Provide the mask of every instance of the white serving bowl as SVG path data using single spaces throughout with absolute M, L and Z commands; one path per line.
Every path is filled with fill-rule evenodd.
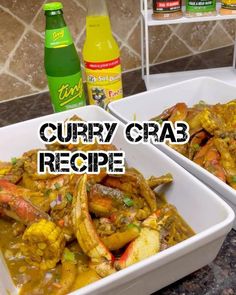
M 185 102 L 188 106 L 192 106 L 202 100 L 209 104 L 224 103 L 236 98 L 236 87 L 218 80 L 212 78 L 202 77 L 175 84 L 135 95 L 125 99 L 109 104 L 109 108 L 112 114 L 124 122 L 133 121 L 135 117 L 137 121 L 146 121 L 160 114 L 167 108 L 174 105 L 179 102 Z M 166 145 L 155 145 L 161 150 L 187 170 L 213 189 L 236 211 L 236 191 L 203 168 Z M 236 229 L 236 220 L 233 227 Z
M 161 175 L 168 172 L 172 173 L 174 180 L 173 184 L 166 186 L 164 191 L 168 201 L 176 206 L 180 214 L 195 231 L 196 235 L 176 245 L 134 265 L 87 286 L 77 291 L 72 294 L 100 294 L 104 295 L 149 294 L 158 290 L 191 273 L 209 263 L 215 258 L 227 234 L 231 229 L 234 218 L 234 214 L 231 208 L 212 191 L 196 178 L 189 173 L 160 151 L 150 144 L 140 144 L 136 146 L 130 144 L 124 139 L 123 134 L 124 125 L 120 123 L 119 128 L 114 139 L 114 144 L 125 152 L 128 165 L 136 168 L 140 171 L 147 177 L 154 175 Z M 89 106 L 28 121 L 5 127 L 0 129 L 0 159 L 5 160 L 22 155 L 22 153 L 30 149 L 43 147 L 37 134 L 39 126 L 42 122 L 64 120 L 75 114 L 88 121 L 112 121 L 117 120 L 101 108 L 94 106 Z M 12 282 L 5 265 L 3 259 L 0 259 L 0 285 L 1 295 L 18 293 Z

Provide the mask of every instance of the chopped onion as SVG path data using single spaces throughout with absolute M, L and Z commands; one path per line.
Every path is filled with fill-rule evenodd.
M 62 195 L 60 194 L 58 194 L 57 199 L 58 202 L 62 202 Z
M 50 207 L 53 208 L 57 205 L 57 202 L 55 200 L 50 203 Z
M 51 280 L 53 276 L 52 273 L 46 273 L 45 276 L 45 280 L 46 282 Z

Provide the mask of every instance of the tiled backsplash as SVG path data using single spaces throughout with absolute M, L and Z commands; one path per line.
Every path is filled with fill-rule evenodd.
M 47 86 L 44 71 L 43 61 L 44 43 L 44 16 L 41 7 L 45 0 L 0 0 L 0 101 L 7 100 L 16 97 L 46 90 Z M 150 53 L 151 63 L 155 64 L 175 59 L 226 46 L 233 44 L 235 32 L 235 22 L 231 20 L 230 21 L 212 22 L 207 22 L 179 25 L 170 25 L 154 27 L 150 27 Z M 114 34 L 120 45 L 123 71 L 139 68 L 141 64 L 140 47 L 140 13 L 139 0 L 107 0 L 109 10 Z M 72 33 L 79 52 L 81 51 L 85 36 L 86 0 L 63 0 L 65 18 Z

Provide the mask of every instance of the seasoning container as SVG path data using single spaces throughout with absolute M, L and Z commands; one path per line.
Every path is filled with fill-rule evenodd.
M 216 0 L 186 0 L 186 16 L 189 17 L 212 16 L 217 14 L 216 9 Z
M 44 5 L 46 20 L 45 45 L 45 55 L 44 62 L 53 108 L 55 112 L 65 111 L 86 105 L 86 100 L 83 85 L 82 75 L 79 57 L 74 44 L 72 37 L 63 17 L 63 5 L 59 2 L 49 2 Z
M 83 49 L 83 55 L 87 81 L 87 86 L 89 101 L 90 104 L 94 104 L 107 109 L 108 103 L 123 98 L 122 75 L 120 57 L 120 51 L 118 42 L 113 38 L 110 20 L 105 0 L 87 0 L 86 34 L 86 38 Z
M 181 18 L 183 15 L 181 8 L 181 0 L 153 0 L 153 18 L 158 20 L 169 19 L 174 19 Z
M 236 0 L 221 0 L 221 5 L 220 14 L 225 15 L 227 15 L 236 14 Z

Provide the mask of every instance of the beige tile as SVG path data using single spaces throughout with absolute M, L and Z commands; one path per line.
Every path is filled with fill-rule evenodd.
M 171 31 L 169 27 L 170 26 L 154 26 L 149 28 L 149 37 L 150 55 L 150 63 L 152 63 L 159 54 L 162 48 L 165 46 L 168 39 L 171 35 L 172 32 Z
M 127 41 L 128 45 L 134 49 L 138 54 L 141 54 L 141 21 L 139 21 L 131 35 L 129 37 Z
M 235 40 L 235 36 L 236 24 L 235 20 L 225 20 L 221 22 L 221 23 L 225 29 L 229 34 L 232 38 L 234 40 Z
M 118 1 L 107 1 L 108 5 L 109 13 L 110 13 L 113 32 L 114 32 L 123 40 L 127 37 L 129 33 L 134 26 L 140 16 L 140 12 L 139 1 L 137 0 L 120 0 Z
M 177 28 L 181 25 L 179 24 L 171 24 L 169 25 L 168 25 L 170 29 L 174 32 L 176 29 L 177 31 Z
M 192 54 L 192 53 L 180 39 L 175 35 L 173 35 L 166 45 L 158 58 L 157 62 L 161 62 L 165 61 L 172 60 L 182 57 Z
M 141 61 L 140 57 L 133 53 L 128 47 L 124 46 L 121 50 L 121 56 L 122 70 L 124 71 L 136 68 L 141 67 Z
M 64 16 L 66 23 L 67 24 L 74 39 L 75 40 L 76 40 L 78 36 L 82 31 L 85 25 L 85 21 L 86 13 L 84 9 L 77 5 L 74 1 L 70 0 L 71 1 L 65 0 L 60 1 L 63 3 L 64 9 L 63 7 Z M 41 33 L 45 32 L 45 18 L 44 13 L 42 10 L 41 12 L 38 16 L 33 25 L 35 29 Z
M 171 30 L 169 26 L 153 26 L 149 28 L 149 38 L 150 58 L 150 62 L 152 63 L 155 59 L 159 53 L 161 49 L 165 44 L 170 36 L 172 31 Z M 140 34 L 141 26 L 140 21 L 137 26 L 133 32 L 130 36 L 127 42 L 129 46 L 133 48 L 138 54 L 141 54 L 141 43 Z
M 208 38 L 206 42 L 201 49 L 203 51 L 209 50 L 221 47 L 227 46 L 233 44 L 232 39 L 228 37 L 228 36 L 222 28 L 220 24 L 217 24 L 210 36 Z
M 28 94 L 33 93 L 33 90 L 27 85 L 23 83 L 17 79 L 7 74 L 4 73 L 0 75 L 0 101 L 12 99 L 11 98 L 17 97 Z
M 176 34 L 182 38 L 193 50 L 198 51 L 199 49 L 210 33 L 215 24 L 215 22 L 203 22 L 199 23 L 195 23 L 183 24 L 177 29 Z
M 32 0 L 1 0 L 0 3 L 0 4 L 6 8 L 7 8 L 13 13 L 27 23 L 31 23 L 34 17 L 41 7 L 44 1 L 45 0 L 36 0 L 38 1 Z
M 85 26 L 86 22 L 86 11 L 74 3 L 73 1 L 64 0 L 62 1 L 64 4 L 64 13 L 66 22 L 69 27 L 72 34 L 75 40 L 82 31 Z
M 76 45 L 77 49 L 81 54 L 82 52 L 86 36 L 86 31 L 84 31 L 84 32 L 80 37 Z
M 42 33 L 46 32 L 45 31 L 45 19 L 44 12 L 42 9 L 39 14 L 33 24 L 33 28 L 39 32 Z
M 87 0 L 75 0 L 76 2 L 86 9 L 87 7 Z
M 46 81 L 45 76 L 43 59 L 44 57 L 44 45 L 43 38 L 41 38 L 36 34 L 30 31 L 23 39 L 20 44 L 14 55 L 10 64 L 10 70 L 17 75 L 28 82 L 40 89 L 44 89 L 46 85 Z
M 9 54 L 13 49 L 16 45 L 17 42 L 20 38 L 21 37 L 24 30 L 24 26 L 20 23 L 13 17 L 9 14 L 4 11 L 0 8 L 0 18 L 1 22 L 0 29 L 0 67 L 2 63 L 3 65 L 7 59 Z

